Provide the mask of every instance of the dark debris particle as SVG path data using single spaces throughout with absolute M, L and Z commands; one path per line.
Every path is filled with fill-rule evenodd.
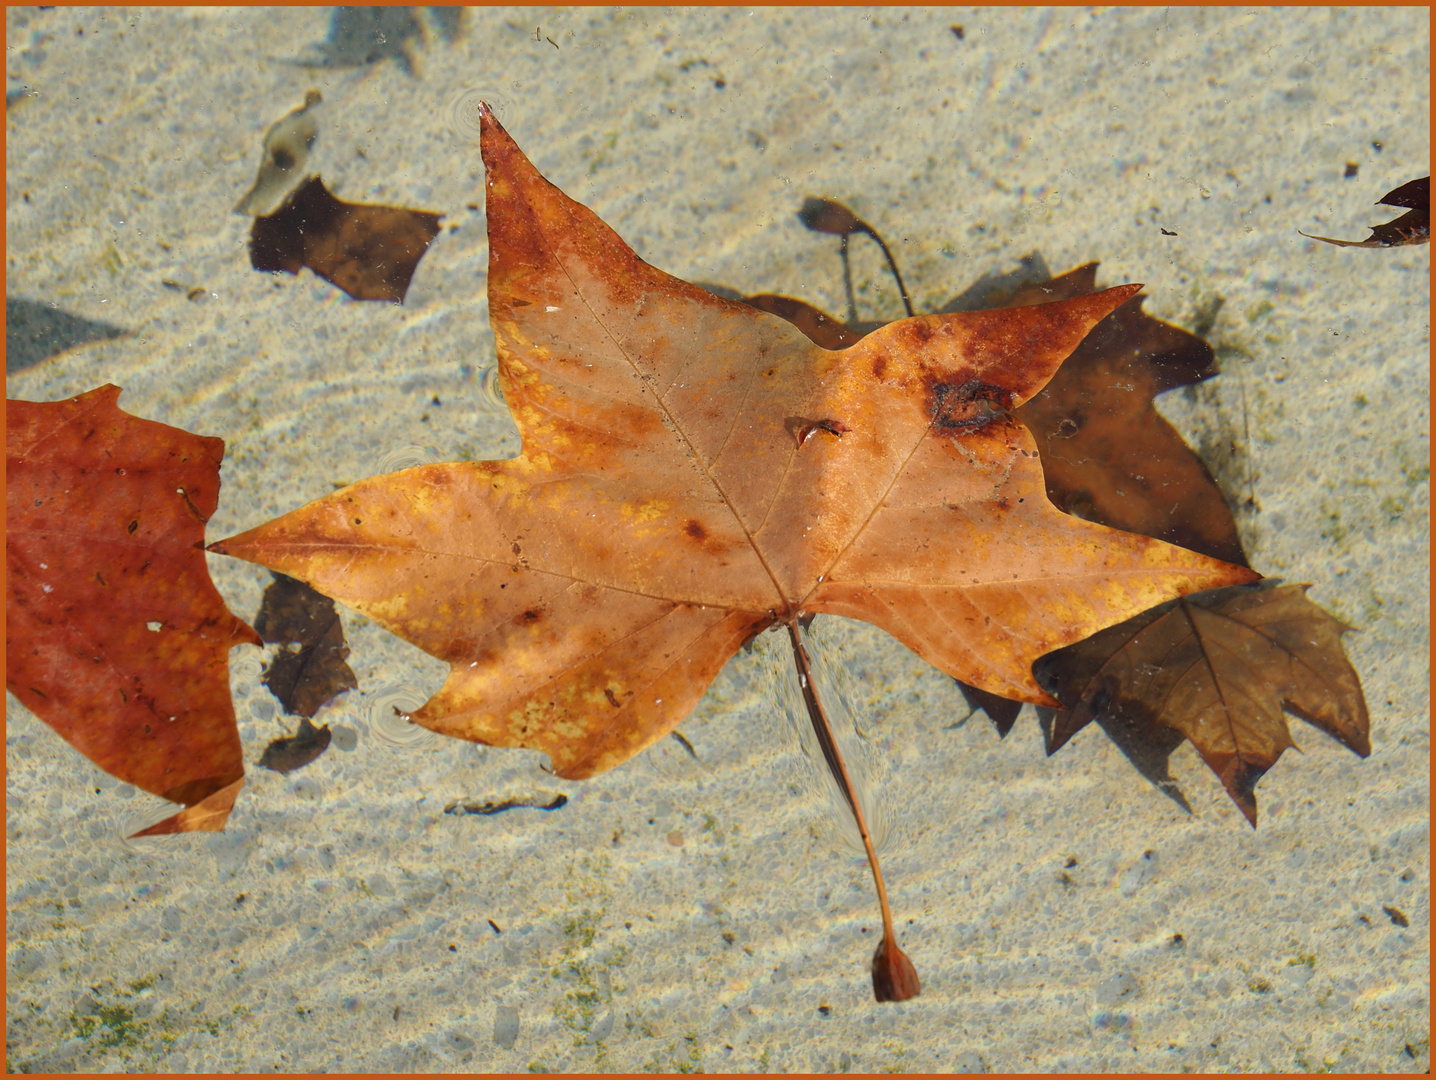
M 1346 161 L 1344 169 L 1343 178 L 1348 179 L 1358 176 L 1359 171 L 1359 164 L 1351 161 Z
M 1409 926 L 1409 919 L 1400 909 L 1387 905 L 1383 905 L 1382 909 L 1393 924 L 1399 927 L 1405 928 Z

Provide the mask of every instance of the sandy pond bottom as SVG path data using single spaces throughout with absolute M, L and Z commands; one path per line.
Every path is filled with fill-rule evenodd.
M 924 995 L 900 1007 L 872 1004 L 866 970 L 877 923 L 868 874 L 849 848 L 783 707 L 781 638 L 733 660 L 680 733 L 621 768 L 583 785 L 553 781 L 536 757 L 426 737 L 391 722 L 441 684 L 443 666 L 352 615 L 345 620 L 360 686 L 320 714 L 337 735 L 324 757 L 288 778 L 256 768 L 225 834 L 133 842 L 120 838 L 157 815 L 155 803 L 92 768 L 11 699 L 7 709 L 7 1063 L 39 1070 L 1429 1070 L 1429 248 L 1342 252 L 1295 233 L 1362 237 L 1376 196 L 1429 170 L 1429 16 L 1424 10 L 649 12 L 472 10 L 456 22 L 412 10 L 375 30 L 314 10 L 8 10 L 7 299 L 12 312 L 8 396 L 47 401 L 115 381 L 127 411 L 227 439 L 224 486 L 211 537 L 229 535 L 354 479 L 426 460 L 508 456 L 517 445 L 506 415 L 482 390 L 494 356 L 484 297 L 486 248 L 478 149 L 450 105 L 482 91 L 546 176 L 592 207 L 652 263 L 692 280 L 801 296 L 839 314 L 846 306 L 835 242 L 803 230 L 793 213 L 807 194 L 841 198 L 885 232 L 924 311 L 1036 250 L 1056 272 L 1100 257 L 1103 283 L 1145 281 L 1151 314 L 1209 332 L 1225 374 L 1161 404 L 1233 496 L 1254 567 L 1313 587 L 1312 598 L 1361 630 L 1347 639 L 1373 711 L 1372 756 L 1364 761 L 1294 720 L 1299 745 L 1258 786 L 1262 826 L 1253 832 L 1188 747 L 1171 761 L 1191 814 L 1146 782 L 1095 727 L 1049 761 L 1030 710 L 1003 741 L 947 679 L 869 627 L 830 623 L 821 651 L 841 673 L 864 735 L 856 752 L 889 835 L 884 862 L 904 945 L 923 975 Z M 272 279 L 249 270 L 236 201 L 252 183 L 261 132 L 313 87 L 326 99 L 314 165 L 342 198 L 420 206 L 446 215 L 404 306 L 354 304 L 311 276 Z M 259 682 L 259 650 L 238 650 L 231 675 L 247 762 L 290 726 Z M 861 315 L 895 317 L 897 298 L 869 244 L 854 243 L 854 282 Z M 252 619 L 268 575 L 217 557 L 211 570 L 235 612 Z M 479 817 L 444 814 L 451 801 L 556 796 L 567 806 Z

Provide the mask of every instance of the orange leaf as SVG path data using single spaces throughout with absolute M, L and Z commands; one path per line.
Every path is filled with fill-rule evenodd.
M 30 709 L 102 769 L 145 790 L 193 809 L 243 778 L 243 764 L 229 687 L 228 653 L 237 643 L 261 644 L 255 632 L 228 611 L 209 577 L 202 545 L 205 523 L 217 505 L 223 442 L 131 416 L 116 407 L 120 389 L 108 384 L 62 403 L 7 402 L 7 687 Z M 219 822 L 184 827 L 222 828 Z
M 213 548 L 301 579 L 451 664 L 449 681 L 412 719 L 442 734 L 548 752 L 559 777 L 581 778 L 605 771 L 666 735 L 689 713 L 721 666 L 752 633 L 804 613 L 836 613 L 877 623 L 947 673 L 1004 696 L 1051 704 L 1029 671 L 1036 657 L 1186 591 L 1256 579 L 1252 572 L 1149 539 L 1070 518 L 1047 502 L 1032 436 L 1006 413 L 1033 396 L 1096 323 L 1138 290 L 1130 285 L 1056 304 L 909 319 L 876 331 L 845 352 L 824 351 L 783 322 L 650 268 L 593 214 L 546 182 L 487 111 L 483 131 L 491 257 L 489 289 L 503 392 L 523 436 L 517 460 L 424 466 L 363 481 Z

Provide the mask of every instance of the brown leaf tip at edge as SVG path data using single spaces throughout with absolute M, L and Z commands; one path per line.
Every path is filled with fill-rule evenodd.
M 1226 790 L 1253 828 L 1257 827 L 1258 812 L 1255 791 L 1256 784 L 1269 770 L 1270 766 L 1255 762 L 1245 761 L 1234 755 L 1229 760 L 1217 767 L 1214 761 L 1207 762 L 1214 767 Z
M 899 1002 L 908 1000 L 919 995 L 921 991 L 920 981 L 913 964 L 892 938 L 885 936 L 878 946 L 872 961 L 872 971 L 875 1000 L 879 1002 Z
M 155 824 L 132 834 L 130 839 L 195 831 L 223 831 L 244 781 L 243 775 L 214 791 L 204 799 L 175 813 Z

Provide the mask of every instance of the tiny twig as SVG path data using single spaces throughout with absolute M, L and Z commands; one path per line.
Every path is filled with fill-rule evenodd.
M 787 623 L 805 705 L 825 760 L 854 816 L 874 879 L 881 910 L 883 936 L 873 958 L 872 969 L 875 998 L 878 1002 L 907 1000 L 920 994 L 920 983 L 913 965 L 897 944 L 890 907 L 876 852 L 848 772 L 837 747 L 831 725 L 819 698 L 813 681 L 811 664 L 795 617 Z

